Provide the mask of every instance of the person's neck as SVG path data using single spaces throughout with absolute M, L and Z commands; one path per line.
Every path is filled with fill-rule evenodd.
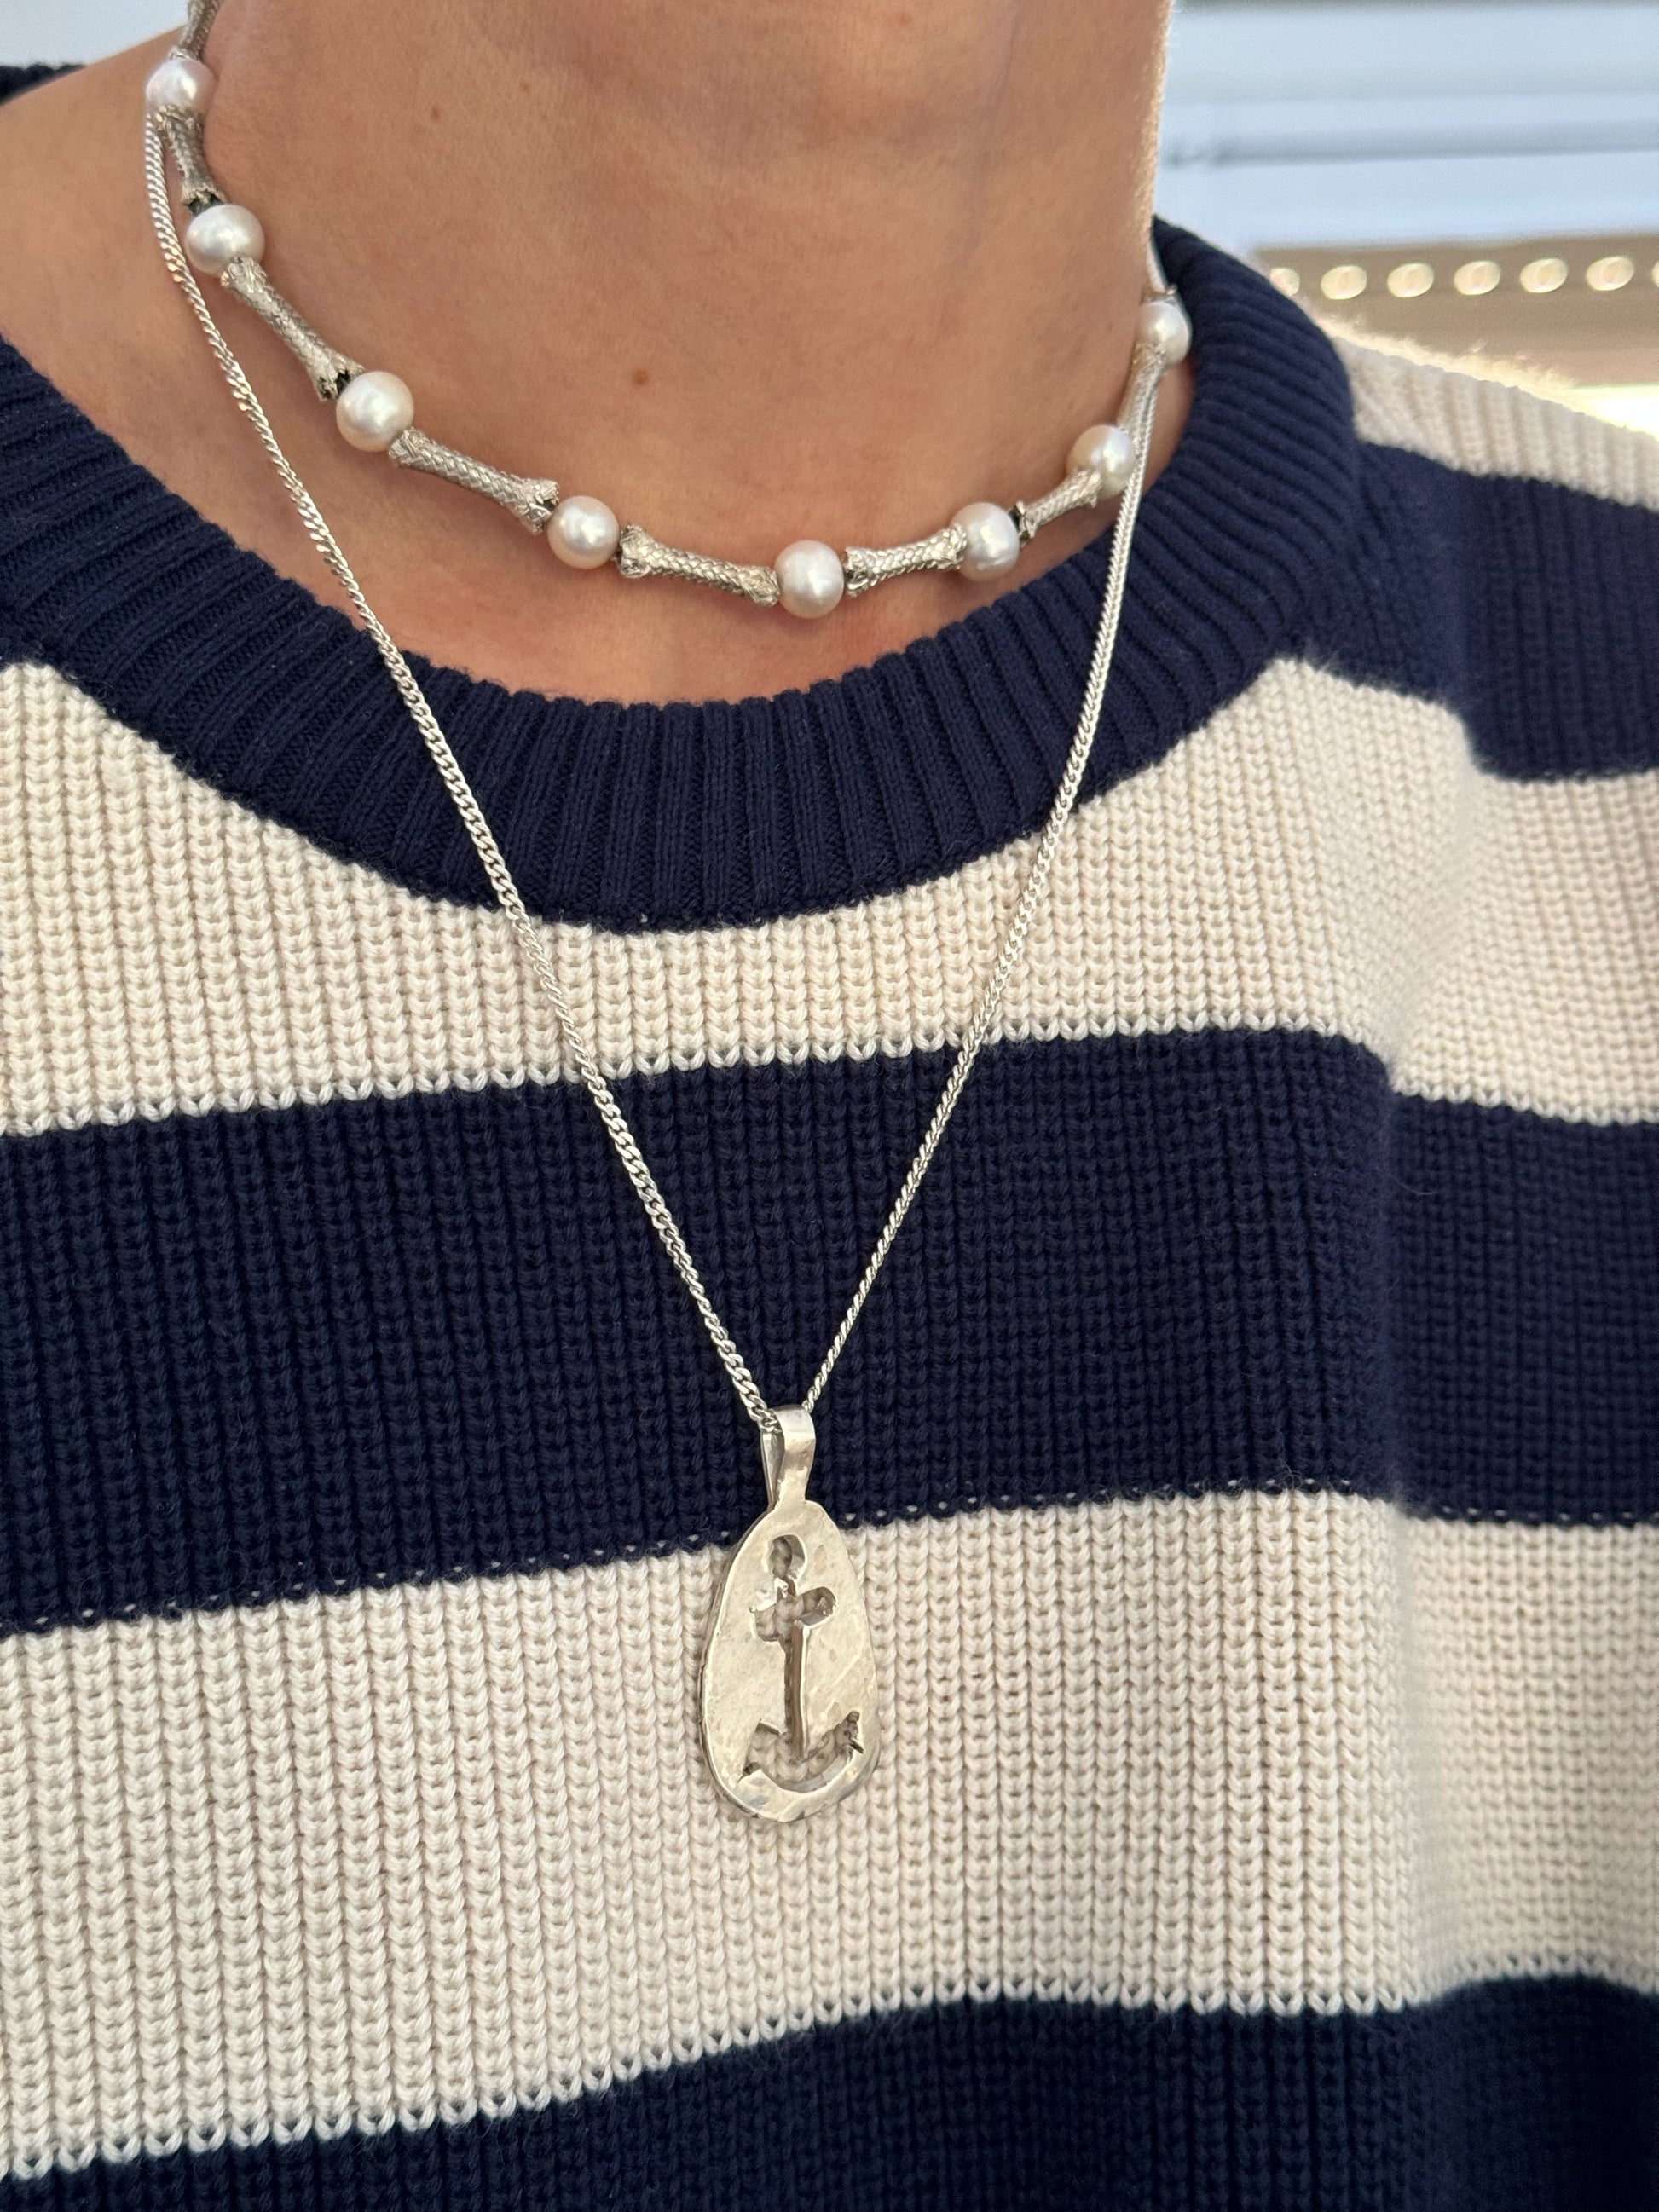
M 312 322 L 356 358 L 407 379 L 424 428 L 481 457 L 597 495 L 663 539 L 742 560 L 764 560 L 798 536 L 878 545 L 927 534 L 969 498 L 1032 496 L 1057 481 L 1076 432 L 1110 414 L 1124 389 L 1144 270 L 1163 32 L 1158 9 L 1092 0 L 716 0 L 693 10 L 643 0 L 227 0 L 207 46 L 219 82 L 207 143 L 222 187 L 260 213 L 272 276 Z M 908 579 L 808 624 L 689 586 L 568 573 L 491 508 L 349 453 L 318 420 L 301 431 L 302 380 L 252 321 L 228 301 L 221 317 L 393 629 L 422 649 L 508 678 L 591 696 L 665 697 L 773 690 L 841 669 L 933 629 L 998 590 L 953 577 Z M 1097 514 L 1045 532 L 1007 583 L 1073 550 L 1103 523 Z M 1175 379 L 1161 417 L 1160 459 L 1179 426 L 1186 380 Z

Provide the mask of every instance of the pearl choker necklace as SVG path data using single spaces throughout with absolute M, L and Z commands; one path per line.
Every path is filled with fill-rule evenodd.
M 601 498 L 562 493 L 557 481 L 503 471 L 441 443 L 415 427 L 415 402 L 408 384 L 390 370 L 366 368 L 323 340 L 276 289 L 264 270 L 264 229 L 252 210 L 223 198 L 204 159 L 202 130 L 216 83 L 200 52 L 214 9 L 198 5 L 183 40 L 159 64 L 146 85 L 147 108 L 173 155 L 190 220 L 182 243 L 195 270 L 215 276 L 268 325 L 302 363 L 320 399 L 332 403 L 342 438 L 358 450 L 386 453 L 399 465 L 435 475 L 492 499 L 547 540 L 556 556 L 574 569 L 595 569 L 611 561 L 630 580 L 664 575 L 702 583 L 811 619 L 891 578 L 927 571 L 955 571 L 978 582 L 1006 573 L 1045 524 L 1121 494 L 1134 468 L 1134 441 L 1119 422 L 1100 422 L 1085 428 L 1073 445 L 1064 480 L 1041 498 L 1005 506 L 974 500 L 929 536 L 893 547 L 836 549 L 817 538 L 795 539 L 768 563 L 738 563 L 664 544 L 635 522 L 622 523 Z M 1139 307 L 1138 339 L 1171 365 L 1185 357 L 1191 325 L 1152 259 L 1152 289 Z

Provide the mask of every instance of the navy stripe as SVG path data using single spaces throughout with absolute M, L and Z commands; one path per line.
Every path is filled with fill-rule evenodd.
M 1351 677 L 1447 705 L 1463 720 L 1476 756 L 1489 770 L 1519 780 L 1578 777 L 1659 769 L 1659 630 L 1650 617 L 1659 599 L 1659 515 L 1550 483 L 1466 474 L 1401 450 L 1365 447 L 1360 489 L 1364 516 L 1351 563 L 1310 611 L 1300 642 L 1306 657 Z
M 1394 1283 L 1394 1358 L 1412 1496 L 1428 1509 L 1534 1521 L 1626 1520 L 1659 1515 L 1659 1124 L 1604 1127 L 1556 1122 L 1512 1110 L 1407 1101 L 1398 1113 L 1389 1269 Z
M 544 2112 L 428 2131 L 149 2159 L 0 2186 L 0 2212 L 1636 2212 L 1659 2201 L 1659 2003 L 1595 1983 L 1480 1985 L 1419 2010 L 1336 2016 L 1174 2013 L 1029 2003 L 968 2004 L 845 2025 L 688 2064 Z
M 1002 1048 L 988 1054 L 821 1409 L 820 1494 L 847 1521 L 1051 1498 L 1294 1485 L 1382 1493 L 1435 1511 L 1585 1520 L 1659 1513 L 1659 1127 L 1598 1128 L 1394 1098 L 1366 1052 L 1310 1034 L 1214 1033 Z M 753 1437 L 580 1091 L 556 1085 L 94 1127 L 0 1146 L 0 1385 L 7 1407 L 0 1584 L 6 1621 L 65 1620 L 660 1549 L 725 1536 L 750 1517 L 760 1486 Z M 775 1402 L 798 1395 L 830 1335 L 944 1076 L 928 1056 L 682 1074 L 626 1085 L 629 1109 L 725 1315 Z
M 0 67 L 0 102 L 36 87 L 64 72 L 71 65 L 41 64 L 24 66 Z

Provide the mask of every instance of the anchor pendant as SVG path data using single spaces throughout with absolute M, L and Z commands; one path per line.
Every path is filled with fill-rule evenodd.
M 816 1444 L 812 1419 L 800 1408 L 775 1408 L 776 1429 L 762 1431 L 762 1449 L 769 1505 L 745 1534 L 726 1566 L 702 1666 L 699 1708 L 705 1753 L 717 1787 L 736 1805 L 759 1819 L 787 1823 L 832 1805 L 857 1786 L 876 1759 L 879 1740 L 874 1656 L 862 1596 L 842 1536 L 826 1512 L 805 1494 Z

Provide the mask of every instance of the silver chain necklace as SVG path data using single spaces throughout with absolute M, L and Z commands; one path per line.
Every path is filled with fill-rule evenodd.
M 805 1491 L 816 1444 L 812 1414 L 903 1223 L 990 1030 L 1048 881 L 1093 747 L 1116 639 L 1158 381 L 1178 350 L 1143 324 L 1122 420 L 1133 454 L 1115 522 L 1101 612 L 1074 738 L 1003 945 L 961 1042 L 940 1097 L 838 1328 L 798 1406 L 771 1407 L 713 1303 L 684 1237 L 573 1012 L 551 957 L 455 753 L 402 653 L 369 603 L 331 529 L 280 444 L 255 390 L 215 319 L 180 242 L 169 201 L 162 131 L 153 106 L 146 124 L 145 167 L 149 202 L 162 257 L 198 320 L 233 394 L 292 498 L 304 527 L 368 631 L 459 812 L 516 941 L 550 1002 L 561 1036 L 629 1177 L 760 1438 L 768 1504 L 727 1560 L 702 1660 L 699 1698 L 702 1741 L 714 1780 L 730 1802 L 758 1818 L 787 1823 L 831 1805 L 856 1787 L 877 1759 L 880 1735 L 875 1659 L 861 1593 L 841 1530 Z

